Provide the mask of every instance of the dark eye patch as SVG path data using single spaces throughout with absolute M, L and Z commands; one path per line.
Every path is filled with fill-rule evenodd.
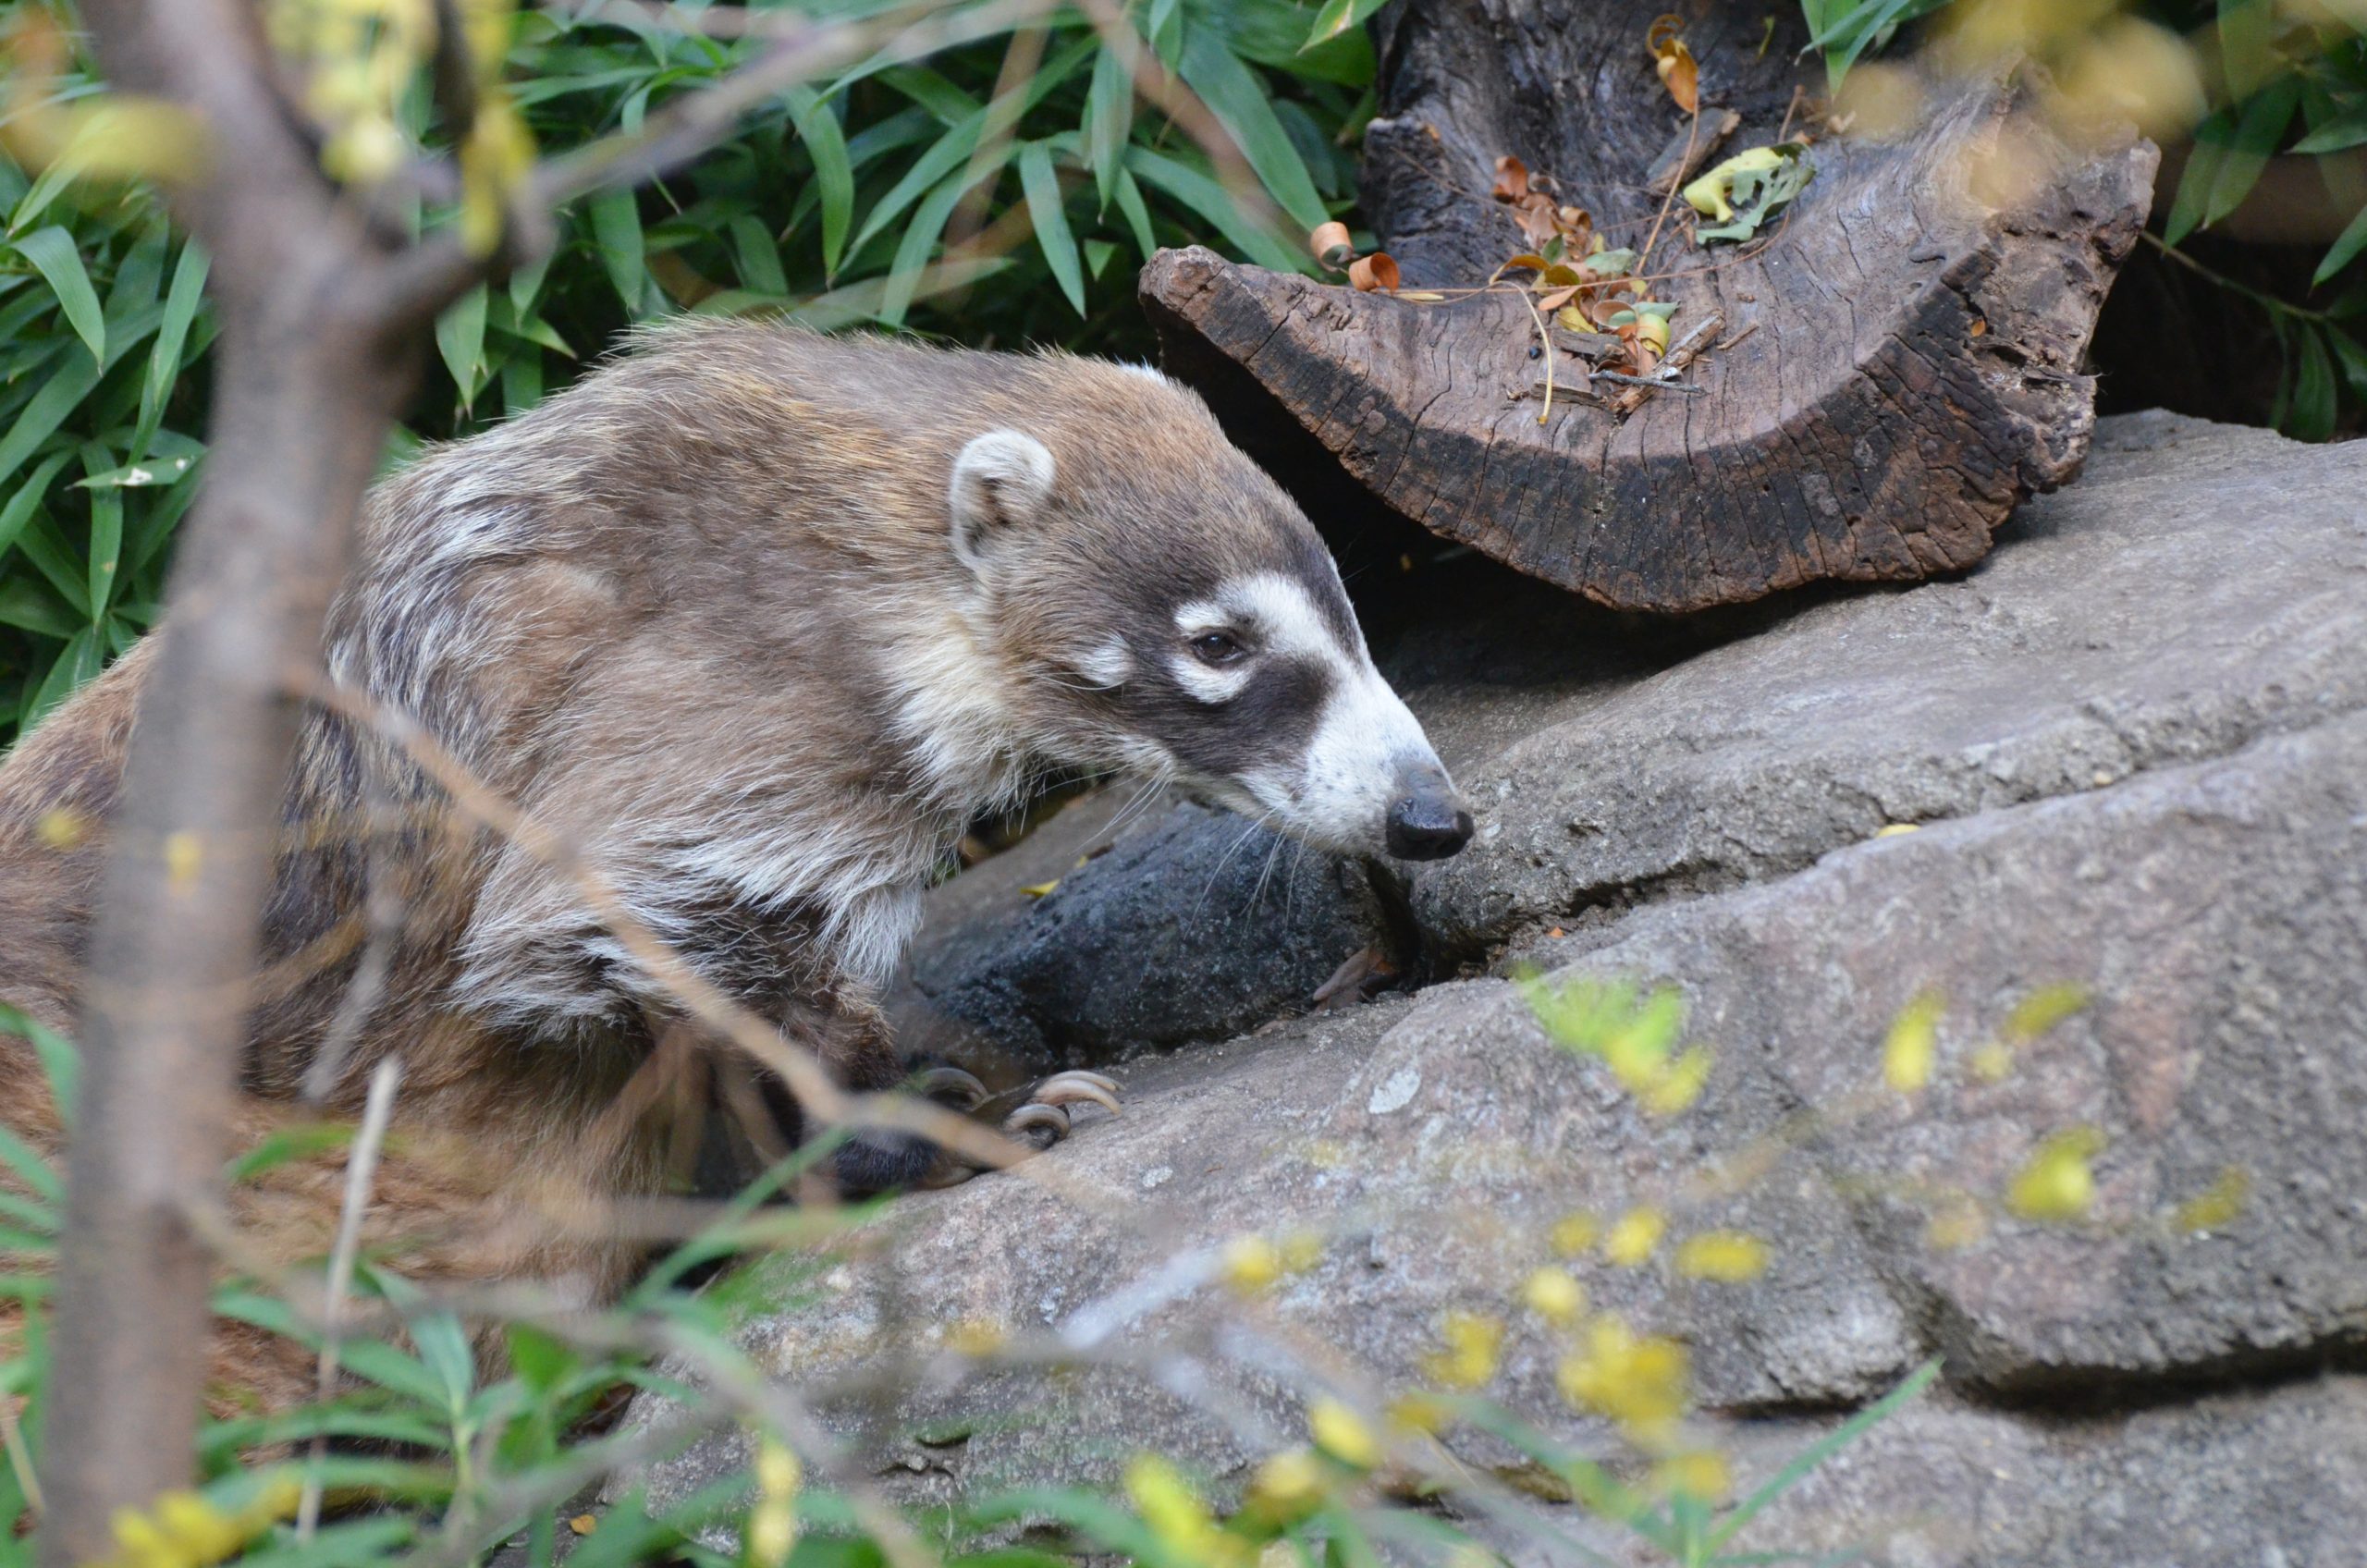
M 1294 766 L 1304 755 L 1332 692 L 1333 671 L 1322 659 L 1295 657 L 1267 658 L 1257 665 L 1241 692 L 1228 702 L 1213 706 L 1192 697 L 1169 673 L 1153 668 L 1141 684 L 1129 716 L 1142 732 L 1164 745 L 1187 769 L 1207 777 L 1233 777 L 1276 765 Z

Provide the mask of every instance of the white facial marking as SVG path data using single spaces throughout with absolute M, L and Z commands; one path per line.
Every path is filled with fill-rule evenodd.
M 1108 641 L 1090 650 L 1078 660 L 1078 671 L 1092 686 L 1104 690 L 1113 690 L 1124 684 L 1133 672 L 1133 658 L 1123 640 L 1113 635 Z
M 1227 584 L 1209 599 L 1186 604 L 1176 612 L 1177 630 L 1184 640 L 1216 629 L 1246 632 L 1259 655 L 1320 661 L 1330 668 L 1329 694 L 1305 753 L 1245 775 L 1241 780 L 1258 803 L 1293 833 L 1336 848 L 1369 853 L 1382 845 L 1387 810 L 1416 775 L 1436 768 L 1445 777 L 1418 722 L 1376 669 L 1359 633 L 1344 643 L 1305 584 L 1282 573 L 1259 573 Z M 1179 683 L 1202 701 L 1217 702 L 1238 693 L 1252 678 L 1255 662 L 1212 669 L 1181 650 L 1171 664 Z

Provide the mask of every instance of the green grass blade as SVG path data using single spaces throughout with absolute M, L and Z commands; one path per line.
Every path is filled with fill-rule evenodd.
M 27 403 L 5 438 L 0 438 L 0 483 L 6 483 L 28 460 L 99 382 L 100 362 L 70 353 L 67 363 L 54 373 Z
M 1236 143 L 1268 190 L 1298 225 L 1310 232 L 1331 217 L 1296 148 L 1269 103 L 1266 89 L 1253 70 L 1227 49 L 1219 34 L 1196 26 L 1187 31 L 1181 70 L 1185 82 L 1202 98 Z
M 1707 1544 L 1712 1553 L 1735 1537 L 1760 1512 L 1826 1461 L 1893 1415 L 1930 1386 L 1940 1373 L 1943 1359 L 1935 1357 L 1919 1366 L 1894 1390 L 1803 1451 L 1727 1514 L 1710 1535 Z
M 1131 137 L 1134 112 L 1134 88 L 1124 64 L 1118 52 L 1105 48 L 1096 58 L 1080 128 L 1085 162 L 1094 174 L 1098 202 L 1105 211 L 1112 199 L 1122 169 L 1123 152 Z
M 1305 271 L 1300 251 L 1282 245 L 1271 233 L 1248 219 L 1223 186 L 1210 176 L 1144 147 L 1134 146 L 1127 153 L 1128 168 L 1140 181 L 1150 184 L 1200 216 L 1252 262 L 1276 271 Z
M 106 334 L 103 309 L 71 233 L 62 226 L 51 225 L 16 239 L 15 248 L 36 268 L 50 286 L 67 322 L 88 347 L 94 361 L 104 362 Z
M 822 253 L 826 276 L 835 276 L 844 253 L 853 211 L 854 179 L 852 163 L 842 128 L 829 105 L 808 89 L 795 89 L 788 96 L 793 125 L 813 163 L 815 182 L 818 190 L 822 226 Z
M 142 390 L 138 423 L 129 456 L 134 463 L 142 458 L 161 422 L 165 405 L 179 375 L 190 330 L 203 300 L 203 287 L 210 266 L 210 259 L 201 246 L 191 243 L 184 247 L 166 294 L 164 315 L 151 353 Z
M 1058 173 L 1053 165 L 1049 147 L 1042 141 L 1029 141 L 1020 149 L 1018 162 L 1023 190 L 1035 233 L 1057 282 L 1081 318 L 1085 314 L 1084 275 L 1076 242 L 1067 219 Z

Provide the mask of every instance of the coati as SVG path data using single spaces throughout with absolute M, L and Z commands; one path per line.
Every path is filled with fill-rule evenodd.
M 816 1053 L 848 1088 L 886 1089 L 907 1080 L 874 1002 L 913 935 L 931 875 L 965 825 L 1057 766 L 1169 778 L 1325 849 L 1420 859 L 1456 852 L 1473 824 L 1417 723 L 1373 667 L 1334 564 L 1306 518 L 1222 434 L 1200 398 L 1155 372 L 1065 356 L 966 352 L 719 320 L 668 326 L 521 419 L 424 455 L 377 486 L 363 508 L 358 569 L 332 608 L 323 654 L 329 680 L 414 721 L 487 788 L 568 839 L 632 912 L 715 985 Z M 471 1280 L 532 1274 L 599 1300 L 629 1280 L 640 1245 L 597 1216 L 601 1201 L 666 1191 L 718 1096 L 715 1049 L 554 865 L 469 821 L 383 728 L 314 705 L 291 779 L 244 1065 L 243 1138 L 285 1121 L 356 972 L 374 902 L 400 911 L 381 937 L 386 976 L 325 1096 L 331 1114 L 355 1115 L 373 1065 L 399 1052 L 407 1071 L 371 1230 L 403 1240 L 402 1268 Z M 0 998 L 67 1030 L 100 854 L 153 638 L 52 715 L 0 766 Z M 239 1221 L 287 1259 L 325 1252 L 337 1215 L 335 1163 L 282 1170 L 238 1196 Z M 867 1193 L 927 1180 L 941 1154 L 912 1137 L 859 1133 L 834 1156 L 840 1186 Z M 0 1117 L 46 1151 L 62 1137 L 31 1051 L 0 1045 Z M 1098 1086 L 1069 1079 L 1036 1096 L 1038 1129 Z M 787 1144 L 802 1136 L 794 1106 L 767 1083 L 757 1108 Z

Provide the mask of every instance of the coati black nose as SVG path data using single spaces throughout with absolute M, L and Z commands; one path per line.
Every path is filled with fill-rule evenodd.
M 1474 819 L 1452 792 L 1444 788 L 1419 788 L 1392 802 L 1386 817 L 1386 842 L 1390 854 L 1401 859 L 1422 861 L 1448 858 L 1463 849 L 1474 834 Z

